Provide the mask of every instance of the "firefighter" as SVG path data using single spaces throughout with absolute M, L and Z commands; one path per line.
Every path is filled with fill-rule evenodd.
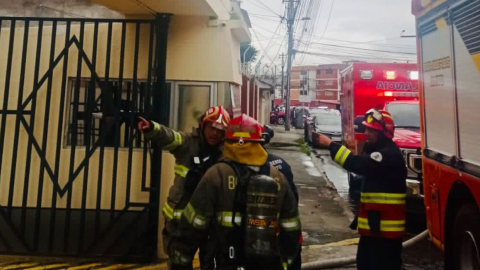
M 299 199 L 298 191 L 294 182 L 294 178 L 293 173 L 289 164 L 281 157 L 274 154 L 268 152 L 267 164 L 268 163 L 273 166 L 281 172 L 285 177 L 295 197 L 298 207 Z M 289 270 L 301 270 L 301 246 L 303 242 L 303 237 L 301 234 L 299 241 L 299 246 L 298 253 L 295 260 L 289 268 Z M 264 145 L 268 144 L 274 136 L 274 131 L 269 125 L 264 125 L 264 129 L 265 131 L 263 137 L 265 141 Z
M 406 179 L 407 175 L 406 166 L 400 148 L 391 140 L 394 136 L 394 121 L 388 112 L 372 109 L 366 113 L 363 124 L 366 128 L 365 132 L 367 143 L 364 149 L 364 153 L 360 155 L 354 155 L 344 146 L 334 143 L 326 135 L 319 135 L 318 140 L 319 144 L 329 148 L 332 159 L 347 170 L 365 177 L 362 185 L 359 211 L 355 226 L 361 236 L 358 247 L 357 258 L 357 267 L 361 270 L 365 269 L 372 270 L 381 269 L 398 270 L 402 269 L 402 239 L 404 235 L 406 213 L 405 209 L 406 189 Z
M 277 169 L 285 176 L 288 183 L 296 199 L 297 203 L 299 199 L 298 191 L 294 183 L 294 178 L 293 173 L 289 164 L 285 160 L 278 156 L 274 154 L 267 152 L 268 154 L 267 162 L 271 165 Z M 269 125 L 264 125 L 264 129 L 265 131 L 263 135 L 264 145 L 268 144 L 274 136 L 274 131 Z
M 199 126 L 193 133 L 188 133 L 178 132 L 157 123 L 140 118 L 138 126 L 139 130 L 143 133 L 146 140 L 151 140 L 156 146 L 168 151 L 175 156 L 175 177 L 173 185 L 170 189 L 168 197 L 163 210 L 166 222 L 163 232 L 163 239 L 165 252 L 170 256 L 171 253 L 169 248 L 171 240 L 178 226 L 178 222 L 182 213 L 199 181 L 208 168 L 217 162 L 221 155 L 221 151 L 226 127 L 228 126 L 230 120 L 228 112 L 221 106 L 210 108 L 201 116 Z M 201 249 L 202 267 L 207 267 L 202 264 L 208 264 L 205 253 Z
M 216 270 L 236 270 L 242 268 L 246 270 L 261 270 L 265 269 L 284 270 L 292 263 L 298 251 L 298 241 L 301 231 L 301 227 L 295 198 L 284 176 L 272 166 L 266 163 L 267 153 L 261 145 L 263 128 L 252 118 L 244 114 L 233 119 L 227 129 L 222 160 L 209 169 L 198 185 L 182 215 L 178 236 L 173 242 L 174 256 L 171 269 L 191 269 L 194 255 L 201 242 L 208 233 L 207 249 L 214 251 Z

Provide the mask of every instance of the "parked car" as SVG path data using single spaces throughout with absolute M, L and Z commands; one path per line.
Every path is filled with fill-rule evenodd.
M 317 138 L 319 134 L 323 134 L 329 137 L 335 142 L 342 142 L 342 136 L 341 119 L 340 115 L 335 113 L 328 112 L 326 113 L 322 113 L 317 115 L 313 117 L 313 122 L 309 125 L 308 136 L 309 141 L 315 146 L 319 146 L 316 142 Z
M 312 144 L 312 131 L 314 130 L 313 126 L 315 123 L 315 117 L 317 117 L 321 115 L 326 114 L 340 115 L 340 112 L 337 110 L 329 110 L 328 108 L 324 107 L 318 107 L 320 108 L 315 108 L 310 110 L 310 112 L 308 116 L 304 118 L 305 123 L 304 126 L 304 141 L 310 144 Z
M 284 111 L 274 112 L 276 111 L 271 111 L 270 114 L 270 124 L 275 124 L 284 125 L 285 123 L 285 113 Z

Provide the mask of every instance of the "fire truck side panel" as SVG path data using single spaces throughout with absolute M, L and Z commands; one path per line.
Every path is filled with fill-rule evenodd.
M 468 25 L 461 25 L 461 27 L 456 26 L 463 22 L 463 17 L 455 17 L 454 21 L 455 59 L 455 67 L 457 71 L 456 77 L 457 89 L 458 116 L 460 157 L 465 161 L 480 167 L 480 114 L 478 108 L 480 101 L 480 58 L 475 59 L 480 54 L 471 55 L 459 31 L 466 32 Z M 477 36 L 472 42 L 476 42 L 480 41 L 480 37 Z M 478 11 L 480 11 L 480 5 L 478 5 Z M 478 21 L 472 21 L 474 22 L 478 24 Z
M 455 90 L 455 84 L 453 79 L 452 58 L 452 49 L 450 39 L 450 29 L 446 24 L 445 20 L 443 18 L 430 22 L 421 27 L 426 34 L 422 35 L 423 74 L 425 106 L 425 125 L 426 147 L 431 150 L 441 153 L 448 156 L 454 156 L 456 153 L 456 147 L 455 104 L 454 100 Z
M 442 249 L 446 246 L 451 249 L 454 223 L 456 214 L 462 205 L 475 203 L 480 210 L 480 115 L 478 107 L 480 103 L 480 35 L 479 23 L 480 1 L 444 0 L 430 3 L 414 0 L 412 7 L 417 19 L 417 30 L 420 68 L 421 74 L 421 101 L 422 113 L 423 157 L 423 169 L 425 200 L 428 227 L 434 243 Z M 449 18 L 445 19 L 448 10 Z

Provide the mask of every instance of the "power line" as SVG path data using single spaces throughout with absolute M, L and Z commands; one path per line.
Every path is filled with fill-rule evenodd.
M 260 5 L 255 2 L 252 1 L 254 0 L 248 0 L 250 3 L 268 12 L 270 12 L 280 17 L 282 16 L 280 15 L 271 9 L 269 7 L 268 9 Z
M 329 15 L 327 21 L 326 26 L 322 35 L 320 38 L 320 40 L 323 39 L 324 36 L 328 28 L 331 17 L 331 15 L 333 10 L 334 2 L 336 1 L 332 0 L 332 3 L 330 9 Z
M 280 14 L 277 13 L 272 9 L 271 8 L 260 1 L 258 0 L 253 0 L 255 1 L 269 10 L 273 13 L 281 17 Z
M 266 15 L 262 14 L 252 13 L 248 12 L 248 15 L 250 15 L 264 17 L 278 18 L 278 17 L 282 18 L 282 16 Z
M 388 53 L 397 54 L 416 55 L 416 53 L 402 52 L 389 51 L 372 49 L 358 48 L 345 46 L 339 45 L 328 44 L 324 43 L 312 42 L 314 44 L 318 44 L 322 46 L 333 47 L 343 48 L 350 49 L 366 51 L 377 52 Z
M 352 55 L 346 55 L 331 54 L 319 53 L 310 52 L 300 51 L 296 51 L 296 53 L 306 54 L 314 56 L 318 56 L 322 57 L 323 56 L 332 58 L 351 59 L 352 59 Z M 387 58 L 383 57 L 379 57 L 371 56 L 373 57 L 361 56 L 357 56 L 353 55 L 354 56 L 357 58 L 370 59 L 382 59 L 386 60 L 403 61 L 412 61 L 417 60 L 412 58 L 412 60 L 403 58 L 393 58 L 391 57 Z
M 270 21 L 275 22 L 279 21 L 276 19 L 274 19 L 263 17 L 251 16 L 257 19 Z

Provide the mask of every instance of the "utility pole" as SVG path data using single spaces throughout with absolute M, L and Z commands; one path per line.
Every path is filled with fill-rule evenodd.
M 294 1 L 296 0 L 287 0 L 287 17 L 288 39 L 287 64 L 287 86 L 285 116 L 285 130 L 288 131 L 290 130 L 290 95 L 291 81 L 290 83 L 291 77 L 292 62 L 293 54 L 293 25 L 295 20 L 295 16 Z
M 281 79 L 281 94 L 282 104 L 284 104 L 284 89 L 285 91 L 284 86 L 284 68 L 285 64 L 284 59 L 286 57 L 284 53 L 283 52 L 281 56 L 282 62 Z

